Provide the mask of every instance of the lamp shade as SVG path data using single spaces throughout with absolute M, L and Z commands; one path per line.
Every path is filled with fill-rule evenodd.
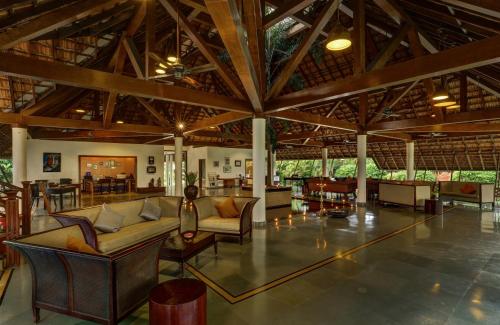
M 439 101 L 444 100 L 449 98 L 449 95 L 447 91 L 442 88 L 438 90 L 433 94 L 432 99 L 435 101 Z
M 333 51 L 340 51 L 349 48 L 352 44 L 350 32 L 346 29 L 338 22 L 331 31 L 328 37 L 325 45 L 328 50 Z
M 457 104 L 456 103 L 456 101 L 452 99 L 444 99 L 446 100 L 439 101 L 433 104 L 433 106 L 438 107 L 446 107 Z

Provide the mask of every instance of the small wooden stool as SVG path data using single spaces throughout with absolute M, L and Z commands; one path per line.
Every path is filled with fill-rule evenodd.
M 439 215 L 443 213 L 443 205 L 441 200 L 437 199 L 425 199 L 425 203 L 424 210 L 426 214 Z
M 187 278 L 182 278 L 168 281 L 161 283 L 151 290 L 149 298 L 149 323 L 153 325 L 206 325 L 207 322 L 206 311 L 207 298 L 206 293 L 206 285 L 199 280 Z

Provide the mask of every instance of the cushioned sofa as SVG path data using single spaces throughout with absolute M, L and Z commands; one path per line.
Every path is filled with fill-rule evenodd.
M 162 233 L 137 242 L 113 253 L 86 253 L 67 249 L 66 244 L 69 236 L 83 240 L 87 238 L 80 224 L 57 229 L 24 237 L 14 240 L 6 241 L 6 244 L 21 252 L 28 262 L 31 268 L 32 278 L 32 305 L 34 322 L 40 321 L 40 309 L 45 309 L 104 324 L 114 324 L 147 301 L 149 292 L 158 282 L 158 260 L 160 248 L 164 241 L 168 237 L 168 233 Z
M 248 233 L 251 239 L 252 233 L 252 216 L 253 208 L 258 199 L 259 198 L 245 197 L 233 197 L 236 207 L 240 213 L 239 217 L 235 218 L 224 218 L 220 217 L 215 205 L 222 202 L 229 197 L 224 196 L 206 196 L 193 200 L 196 216 L 196 225 L 198 230 L 213 232 L 219 234 L 231 235 L 239 237 L 240 244 L 242 244 L 244 235 Z
M 476 203 L 482 208 L 483 204 L 494 204 L 494 184 L 490 184 L 469 182 L 447 181 L 440 181 L 439 184 L 439 189 L 440 197 L 445 198 L 449 198 L 455 201 L 463 201 L 467 202 Z
M 161 208 L 161 218 L 156 221 L 146 221 L 140 216 L 144 203 L 144 199 L 122 202 L 108 204 L 109 208 L 125 217 L 122 227 L 119 232 L 107 233 L 102 233 L 95 229 L 94 225 L 99 215 L 103 208 L 99 206 L 51 214 L 55 218 L 64 226 L 79 224 L 82 227 L 86 241 L 91 246 L 102 253 L 111 253 L 160 234 L 167 233 L 179 229 L 180 225 L 180 214 L 183 197 L 165 196 L 163 197 L 152 197 L 147 199 Z
M 158 260 L 160 248 L 170 233 L 180 228 L 180 213 L 183 197 L 154 197 L 146 199 L 153 205 L 161 216 L 159 220 L 147 221 L 140 216 L 145 204 L 145 199 L 108 204 L 108 208 L 124 218 L 119 231 L 108 233 L 103 233 L 95 229 L 94 225 L 99 218 L 104 207 L 99 206 L 65 212 L 51 215 L 62 224 L 61 228 L 6 242 L 19 251 L 27 258 L 32 270 L 33 288 L 33 297 L 32 301 L 34 320 L 38 322 L 40 308 L 46 309 L 105 324 L 115 324 L 148 299 L 149 291 L 158 283 Z M 90 247 L 91 252 L 67 249 L 70 238 Z

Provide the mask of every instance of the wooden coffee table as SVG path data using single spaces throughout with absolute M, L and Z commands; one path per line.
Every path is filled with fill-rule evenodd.
M 215 239 L 215 234 L 210 232 L 198 231 L 195 236 L 191 241 L 187 241 L 182 238 L 180 234 L 169 238 L 165 242 L 163 246 L 160 250 L 160 259 L 177 262 L 180 264 L 182 277 L 184 275 L 184 263 L 189 259 L 211 246 L 215 247 L 214 248 L 215 255 L 217 255 L 217 243 Z

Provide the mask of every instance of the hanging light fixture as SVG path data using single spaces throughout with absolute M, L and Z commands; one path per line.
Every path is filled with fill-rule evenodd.
M 337 11 L 337 21 L 335 25 L 332 29 L 329 34 L 325 45 L 328 50 L 333 51 L 340 51 L 349 48 L 352 44 L 350 32 L 341 24 L 340 19 L 340 2 Z
M 446 107 L 451 106 L 457 104 L 455 100 L 451 99 L 444 99 L 446 100 L 439 101 L 433 104 L 434 107 Z
M 157 74 L 162 75 L 166 74 L 166 70 L 162 67 L 160 66 L 156 68 L 155 71 Z
M 435 101 L 439 101 L 448 99 L 449 97 L 449 95 L 447 91 L 442 87 L 436 91 L 433 95 L 432 99 Z

